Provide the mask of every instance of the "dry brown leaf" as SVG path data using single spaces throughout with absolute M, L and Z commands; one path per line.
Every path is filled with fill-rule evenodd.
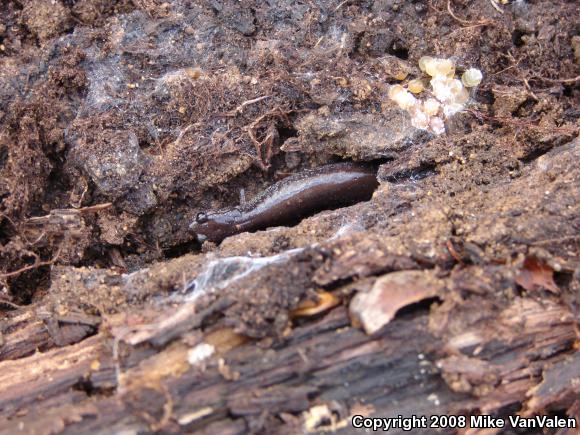
M 331 293 L 323 291 L 318 291 L 317 294 L 318 301 L 307 300 L 301 301 L 297 308 L 292 311 L 291 316 L 294 317 L 299 317 L 312 316 L 328 310 L 334 307 L 340 303 L 340 299 L 336 296 Z
M 391 321 L 398 310 L 406 306 L 438 295 L 444 286 L 444 282 L 437 278 L 432 271 L 399 271 L 382 276 L 377 280 L 370 291 L 358 293 L 353 299 L 349 308 L 353 324 L 361 324 L 367 334 L 373 334 Z
M 522 268 L 516 277 L 516 282 L 527 291 L 536 291 L 544 288 L 558 295 L 560 291 L 553 279 L 553 274 L 554 270 L 549 266 L 535 257 L 531 256 L 525 259 Z

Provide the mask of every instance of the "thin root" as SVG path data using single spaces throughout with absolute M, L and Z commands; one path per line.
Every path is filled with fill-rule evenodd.
M 504 11 L 501 9 L 495 0 L 490 0 L 490 2 L 495 9 L 500 13 L 503 14 Z
M 460 23 L 461 24 L 465 26 L 474 27 L 492 24 L 494 22 L 491 20 L 484 20 L 476 22 L 473 22 L 465 20 L 457 16 L 453 11 L 451 7 L 451 0 L 447 0 L 447 10 L 450 16 Z
M 238 106 L 233 110 L 229 112 L 228 111 L 225 115 L 230 117 L 235 116 L 238 114 L 242 113 L 243 109 L 247 106 L 261 101 L 271 97 L 270 95 L 266 95 L 257 98 L 245 101 Z
M 11 272 L 0 274 L 0 279 L 3 279 L 11 277 L 16 276 L 26 271 L 38 268 L 40 267 L 52 265 L 58 258 L 60 254 L 61 250 L 61 246 L 59 246 L 58 250 L 52 259 L 45 261 L 39 261 L 39 257 L 34 253 L 36 259 L 34 264 L 26 266 Z
M 274 140 L 274 135 L 271 128 L 268 128 L 268 132 L 265 138 L 261 141 L 257 139 L 256 134 L 257 130 L 260 126 L 260 123 L 269 117 L 274 117 L 282 120 L 288 124 L 289 122 L 287 116 L 289 112 L 284 112 L 279 108 L 275 108 L 257 118 L 248 126 L 245 129 L 256 150 L 258 164 L 263 171 L 267 170 L 270 164 L 269 162 L 272 155 L 272 148 Z M 264 152 L 264 144 L 265 146 L 265 156 L 263 156 Z

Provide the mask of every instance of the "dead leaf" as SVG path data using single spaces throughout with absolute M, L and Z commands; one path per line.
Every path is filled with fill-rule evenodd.
M 331 293 L 323 291 L 318 291 L 316 295 L 318 299 L 317 301 L 307 300 L 302 301 L 291 313 L 292 317 L 299 317 L 312 316 L 328 310 L 334 307 L 340 303 L 340 299 Z
M 525 259 L 522 267 L 515 279 L 517 283 L 527 291 L 536 291 L 543 288 L 559 295 L 560 290 L 557 286 L 553 279 L 553 274 L 554 270 L 549 266 L 535 257 L 531 256 Z
M 439 295 L 444 286 L 444 282 L 436 277 L 433 271 L 400 271 L 387 274 L 377 279 L 370 291 L 358 293 L 353 299 L 349 308 L 353 324 L 360 323 L 368 335 L 373 334 L 391 321 L 398 310 L 408 305 Z

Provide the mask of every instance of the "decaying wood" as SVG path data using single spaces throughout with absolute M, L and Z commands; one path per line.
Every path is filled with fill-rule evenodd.
M 508 189 L 493 190 L 488 198 L 508 212 L 492 217 L 477 203 L 470 212 L 470 240 L 451 234 L 448 212 L 403 207 L 410 189 L 418 186 L 389 185 L 372 199 L 403 224 L 396 238 L 356 232 L 260 259 L 256 271 L 245 269 L 254 259 L 234 254 L 238 238 L 247 250 L 247 240 L 273 237 L 271 232 L 239 236 L 219 247 L 228 259 L 216 259 L 215 254 L 188 255 L 127 275 L 111 270 L 55 266 L 50 294 L 36 304 L 13 312 L 3 321 L 0 351 L 0 433 L 55 433 L 184 432 L 211 433 L 353 431 L 348 419 L 356 414 L 383 416 L 447 414 L 541 415 L 556 413 L 579 417 L 580 375 L 576 258 L 571 254 L 572 230 L 564 226 L 551 254 L 528 237 L 546 240 L 557 222 L 518 234 L 524 249 L 516 258 L 501 257 L 508 249 L 501 241 L 506 226 L 516 228 L 523 214 L 509 212 L 521 206 L 512 195 L 524 186 L 538 185 L 549 170 L 553 189 L 568 202 L 578 198 L 575 142 L 542 156 Z M 343 303 L 320 313 L 296 316 L 302 300 L 315 300 L 321 286 Z M 541 198 L 524 198 L 528 208 L 548 219 Z M 300 232 L 303 226 L 322 225 L 333 215 L 322 215 L 285 232 Z M 408 218 L 431 212 L 430 225 Z M 375 209 L 371 203 L 351 210 L 356 213 Z M 573 222 L 578 218 L 564 207 L 562 213 Z M 202 291 L 195 299 L 183 291 Z M 382 203 L 381 195 L 388 194 L 392 202 Z M 491 252 L 479 247 L 488 244 L 496 246 Z
M 345 309 L 340 307 L 316 322 L 295 328 L 284 344 L 271 349 L 263 348 L 260 343 L 247 343 L 193 366 L 187 364 L 187 352 L 205 339 L 202 334 L 190 344 L 175 342 L 158 353 L 147 347 L 119 352 L 124 355 L 117 363 L 112 356 L 113 338 L 103 333 L 78 343 L 2 364 L 2 392 L 0 406 L 5 419 L 1 433 L 10 433 L 17 426 L 30 433 L 89 433 L 97 429 L 150 431 L 209 430 L 217 425 L 228 433 L 241 433 L 248 429 L 258 430 L 265 424 L 281 426 L 283 414 L 295 415 L 279 430 L 293 433 L 300 430 L 310 408 L 316 404 L 338 407 L 337 424 L 341 426 L 357 407 L 367 406 L 370 412 L 380 415 L 476 412 L 494 413 L 507 406 L 522 404 L 529 413 L 551 406 L 565 406 L 578 397 L 578 354 L 570 358 L 565 352 L 577 338 L 570 312 L 560 307 L 519 298 L 480 325 L 447 338 L 439 337 L 428 326 L 429 308 L 422 307 L 396 319 L 378 334 L 370 336 L 351 326 Z M 116 363 L 121 366 L 119 378 L 114 375 Z

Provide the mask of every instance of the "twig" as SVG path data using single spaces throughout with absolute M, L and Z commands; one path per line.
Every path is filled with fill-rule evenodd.
M 96 212 L 110 208 L 113 204 L 109 202 L 107 203 L 103 203 L 76 209 L 78 212 L 83 213 L 89 213 Z
M 98 212 L 109 208 L 114 204 L 110 203 L 96 204 L 98 205 L 89 206 L 81 208 L 57 209 L 53 209 L 48 215 L 40 216 L 33 217 L 28 219 L 26 223 L 31 224 L 41 224 L 50 221 L 51 217 L 60 215 L 61 216 L 67 215 L 71 216 L 75 216 L 79 214 Z
M 453 244 L 451 240 L 447 240 L 446 242 L 446 246 L 450 254 L 457 262 L 461 264 L 465 264 L 461 257 L 458 253 Z
M 503 57 L 509 59 L 507 60 L 511 62 L 511 65 L 493 74 L 494 76 L 502 73 L 512 68 L 518 67 L 523 58 L 518 59 L 517 61 L 509 50 L 508 50 L 507 54 L 499 53 L 499 55 Z
M 454 30 L 449 34 L 450 36 L 458 32 L 465 30 L 467 30 L 483 26 L 488 24 L 487 22 L 482 24 L 467 25 L 458 28 Z
M 245 107 L 249 105 L 253 104 L 271 97 L 270 95 L 266 95 L 257 98 L 245 101 L 238 106 L 233 110 L 224 114 L 227 116 L 234 116 L 242 112 Z
M 33 246 L 37 244 L 41 240 L 45 237 L 46 233 L 44 230 L 37 238 L 37 239 L 32 242 L 28 242 L 30 246 Z
M 61 246 L 60 245 L 55 255 L 51 260 L 43 261 L 38 261 L 38 256 L 36 256 L 36 260 L 34 264 L 26 266 L 14 271 L 6 273 L 0 274 L 0 279 L 4 279 L 9 277 L 16 276 L 26 271 L 45 266 L 52 265 L 58 258 L 60 254 L 61 250 Z
M 256 138 L 256 132 L 261 122 L 270 116 L 274 116 L 284 120 L 285 119 L 288 124 L 287 114 L 277 107 L 262 115 L 257 118 L 248 126 L 245 129 L 256 150 L 258 162 L 262 170 L 267 170 L 269 167 L 269 159 L 271 156 L 272 137 L 269 133 L 264 140 L 260 141 Z M 264 144 L 267 144 L 269 149 L 266 150 L 266 160 L 262 156 Z
M 496 1 L 497 0 L 490 0 L 490 2 L 495 9 L 502 14 L 503 14 L 503 11 L 499 6 Z
M 537 102 L 541 101 L 539 99 L 533 91 L 529 83 L 527 78 L 523 77 L 525 78 L 521 78 L 529 94 L 530 95 L 531 95 L 536 102 Z
M 0 299 L 0 305 L 5 305 L 11 308 L 16 309 L 20 309 L 25 307 L 3 299 Z
M 492 74 L 493 76 L 498 75 L 513 68 L 517 67 L 516 63 L 511 65 L 497 72 Z
M 350 0 L 345 0 L 343 1 L 334 9 L 332 13 L 334 14 L 335 13 L 345 4 Z
M 580 81 L 580 76 L 574 77 L 576 78 L 562 79 L 553 79 L 547 78 L 540 76 L 533 76 L 529 78 L 529 80 L 533 80 L 537 79 L 553 83 L 574 83 Z
M 5 214 L 1 212 L 0 213 L 0 217 L 4 218 L 5 219 L 12 225 L 15 230 L 18 230 L 18 228 L 17 226 L 12 219 Z

